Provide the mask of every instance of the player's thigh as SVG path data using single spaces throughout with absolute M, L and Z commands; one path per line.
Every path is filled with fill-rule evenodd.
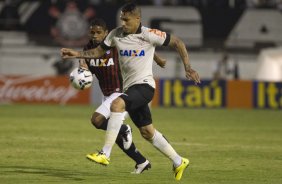
M 114 100 L 121 95 L 123 94 L 121 93 L 114 93 L 112 94 L 106 98 L 104 102 L 97 108 L 95 112 L 96 112 L 102 115 L 107 119 L 110 117 L 110 107 L 113 101 Z
M 124 94 L 120 96 L 125 102 L 126 106 L 126 110 L 129 112 L 130 111 L 134 111 L 134 110 L 149 104 L 152 99 L 154 95 L 154 88 L 147 84 L 136 84 L 138 85 L 134 85 L 127 90 Z
M 136 109 L 128 111 L 128 113 L 134 124 L 139 128 L 152 124 L 152 118 L 149 106 L 148 105 L 144 105 Z

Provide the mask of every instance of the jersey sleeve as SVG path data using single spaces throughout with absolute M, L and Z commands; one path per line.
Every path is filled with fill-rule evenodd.
M 108 50 L 113 47 L 115 47 L 114 38 L 116 34 L 116 29 L 113 30 L 108 34 L 104 40 L 101 45 L 103 49 Z
M 147 30 L 148 38 L 150 42 L 151 43 L 156 46 L 167 46 L 169 44 L 170 40 L 170 34 L 167 33 L 157 29 L 149 29 Z

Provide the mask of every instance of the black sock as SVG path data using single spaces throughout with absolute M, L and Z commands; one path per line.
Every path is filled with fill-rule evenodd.
M 125 133 L 128 129 L 127 125 L 123 124 L 122 123 L 120 130 L 119 131 L 119 135 L 121 135 L 125 134 Z
M 123 147 L 123 142 L 121 137 L 119 135 L 116 140 L 116 143 L 119 147 L 124 152 L 138 164 L 144 163 L 146 160 L 146 158 L 139 152 L 135 146 L 135 145 L 132 141 L 132 143 L 129 149 L 127 150 L 126 151 Z

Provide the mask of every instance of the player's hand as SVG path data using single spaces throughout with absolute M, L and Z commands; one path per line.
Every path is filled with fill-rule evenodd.
M 79 52 L 72 49 L 66 48 L 62 48 L 61 51 L 61 56 L 63 59 L 67 59 L 76 58 L 79 56 Z
M 157 64 L 158 65 L 162 68 L 165 68 L 166 63 L 166 59 L 160 58 L 159 57 Z
M 187 70 L 186 73 L 186 78 L 189 80 L 193 80 L 197 86 L 198 83 L 201 83 L 200 78 L 197 72 L 191 68 Z
M 85 59 L 84 61 L 84 59 L 80 59 L 79 62 L 79 67 L 84 69 L 89 70 L 88 64 L 87 66 Z

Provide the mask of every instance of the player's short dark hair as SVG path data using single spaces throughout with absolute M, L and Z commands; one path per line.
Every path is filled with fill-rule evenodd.
M 128 12 L 130 13 L 137 12 L 141 15 L 141 11 L 139 7 L 138 7 L 136 3 L 132 2 L 128 3 L 126 3 L 126 4 L 122 6 L 121 11 L 125 13 Z
M 104 30 L 108 30 L 106 23 L 103 19 L 97 18 L 93 19 L 90 23 L 90 27 L 99 26 L 103 28 Z

